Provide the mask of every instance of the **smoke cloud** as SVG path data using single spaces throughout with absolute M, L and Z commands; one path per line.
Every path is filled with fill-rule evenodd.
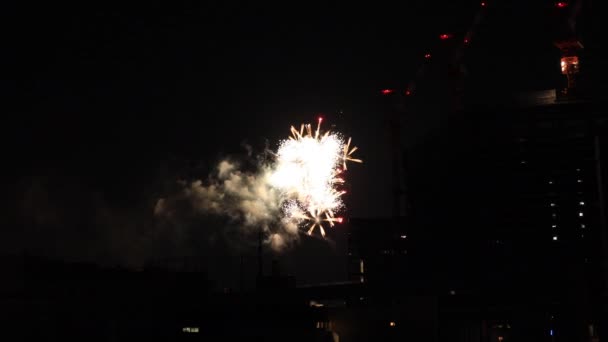
M 265 242 L 275 250 L 280 251 L 290 246 L 299 239 L 298 221 L 281 214 L 287 199 L 281 190 L 271 185 L 272 166 L 261 164 L 255 170 L 250 172 L 244 171 L 239 163 L 231 160 L 222 160 L 217 166 L 206 182 L 199 180 L 188 182 L 180 181 L 181 189 L 178 193 L 168 197 L 159 199 L 156 203 L 154 213 L 156 217 L 179 221 L 184 204 L 195 214 L 204 215 L 216 215 L 228 218 L 231 223 L 243 228 L 244 233 L 257 234 L 261 228 L 266 237 Z

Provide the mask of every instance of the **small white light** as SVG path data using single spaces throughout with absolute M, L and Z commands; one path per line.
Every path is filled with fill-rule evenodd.
M 580 201 L 579 204 L 579 205 L 584 206 L 585 205 L 584 201 Z
M 558 236 L 553 236 L 552 240 L 553 238 L 553 241 L 557 241 L 558 240 Z
M 580 179 L 577 180 L 578 183 L 582 183 L 582 180 Z
M 553 223 L 552 228 L 557 228 L 557 226 L 558 225 L 554 224 Z
M 401 239 L 405 239 L 408 237 L 405 235 L 401 235 L 400 237 Z
M 553 184 L 553 181 L 548 181 L 549 184 Z
M 585 224 L 581 224 L 580 227 L 584 229 L 585 227 L 586 229 L 586 225 Z
M 551 208 L 552 207 L 555 207 L 555 203 L 550 203 Z
M 579 212 L 579 215 L 578 213 L 579 217 L 583 217 L 584 216 L 583 212 Z

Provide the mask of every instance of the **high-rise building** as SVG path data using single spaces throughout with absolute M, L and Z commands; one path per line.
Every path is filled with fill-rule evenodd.
M 597 337 L 598 325 L 606 314 L 607 235 L 605 218 L 606 176 L 608 161 L 605 109 L 588 80 L 593 73 L 591 61 L 594 51 L 585 51 L 584 46 L 590 39 L 569 31 L 552 38 L 547 18 L 535 17 L 547 11 L 544 5 L 536 7 L 521 15 L 514 3 L 486 14 L 464 56 L 458 59 L 450 58 L 449 47 L 433 55 L 435 66 L 427 67 L 424 80 L 418 82 L 417 92 L 401 113 L 413 129 L 405 127 L 407 196 L 411 206 L 409 221 L 416 223 L 408 228 L 413 236 L 410 249 L 416 248 L 416 257 L 411 269 L 426 269 L 438 288 L 446 287 L 455 293 L 478 293 L 488 303 L 498 300 L 513 319 L 513 327 L 521 327 L 534 321 L 521 336 L 544 336 L 549 340 L 588 340 Z M 450 74 L 444 65 L 461 64 L 462 73 Z M 517 20 L 519 25 L 510 31 L 496 29 Z M 568 18 L 571 23 L 580 17 L 573 10 Z M 448 90 L 455 85 L 464 86 L 464 92 Z M 562 5 L 574 8 L 585 2 Z M 528 310 L 530 319 L 524 320 L 523 312 Z M 458 82 L 446 82 L 451 77 L 459 78 Z

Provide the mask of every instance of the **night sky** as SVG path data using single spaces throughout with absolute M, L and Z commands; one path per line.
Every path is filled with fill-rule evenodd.
M 413 1 L 390 5 L 352 4 L 314 6 L 306 2 L 267 6 L 217 2 L 136 6 L 101 3 L 70 6 L 51 3 L 35 8 L 6 8 L 1 11 L 5 35 L 1 59 L 7 73 L 1 82 L 3 95 L 9 99 L 2 126 L 8 173 L 4 183 L 9 195 L 5 199 L 8 210 L 3 227 L 2 252 L 25 252 L 62 259 L 134 266 L 138 267 L 151 260 L 185 255 L 201 256 L 212 274 L 223 284 L 234 286 L 241 253 L 251 276 L 255 270 L 254 241 L 243 243 L 203 224 L 180 227 L 159 226 L 151 215 L 155 201 L 170 189 L 187 164 L 189 176 L 205 179 L 217 161 L 228 155 L 245 153 L 245 144 L 257 152 L 287 136 L 289 125 L 315 120 L 319 113 L 356 141 L 365 164 L 353 166 L 349 177 L 352 189 L 346 200 L 350 217 L 380 217 L 390 215 L 389 162 L 385 120 L 376 107 L 380 88 L 405 86 L 414 76 L 425 52 L 435 47 L 440 33 L 467 30 L 479 6 L 478 2 Z M 338 228 L 330 235 L 334 243 L 305 238 L 293 250 L 280 256 L 285 268 L 302 283 L 345 279 L 344 231 Z M 429 130 L 428 121 L 413 119 L 409 130 Z M 480 56 L 492 49 L 508 50 L 508 44 L 489 44 Z M 520 22 L 509 31 L 519 35 L 528 29 Z M 555 69 L 547 66 L 546 75 Z

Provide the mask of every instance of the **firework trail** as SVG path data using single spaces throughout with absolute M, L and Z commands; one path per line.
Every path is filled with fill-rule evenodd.
M 158 200 L 154 214 L 169 216 L 174 215 L 173 204 L 185 198 L 194 209 L 206 213 L 225 215 L 247 228 L 264 230 L 272 247 L 280 250 L 292 241 L 297 240 L 300 232 L 311 235 L 317 227 L 321 235 L 325 238 L 326 228 L 342 222 L 342 218 L 334 215 L 343 208 L 342 196 L 346 192 L 339 188 L 346 182 L 342 176 L 346 170 L 348 162 L 363 162 L 353 157 L 357 147 L 350 147 L 351 139 L 346 140 L 338 133 L 321 130 L 322 118 L 319 119 L 315 128 L 310 124 L 302 124 L 299 129 L 291 127 L 291 136 L 280 143 L 276 152 L 272 152 L 271 160 L 259 165 L 257 172 L 249 173 L 240 170 L 238 163 L 225 160 L 218 165 L 216 174 L 210 178 L 205 185 L 201 180 L 187 184 L 180 194 L 171 198 Z

